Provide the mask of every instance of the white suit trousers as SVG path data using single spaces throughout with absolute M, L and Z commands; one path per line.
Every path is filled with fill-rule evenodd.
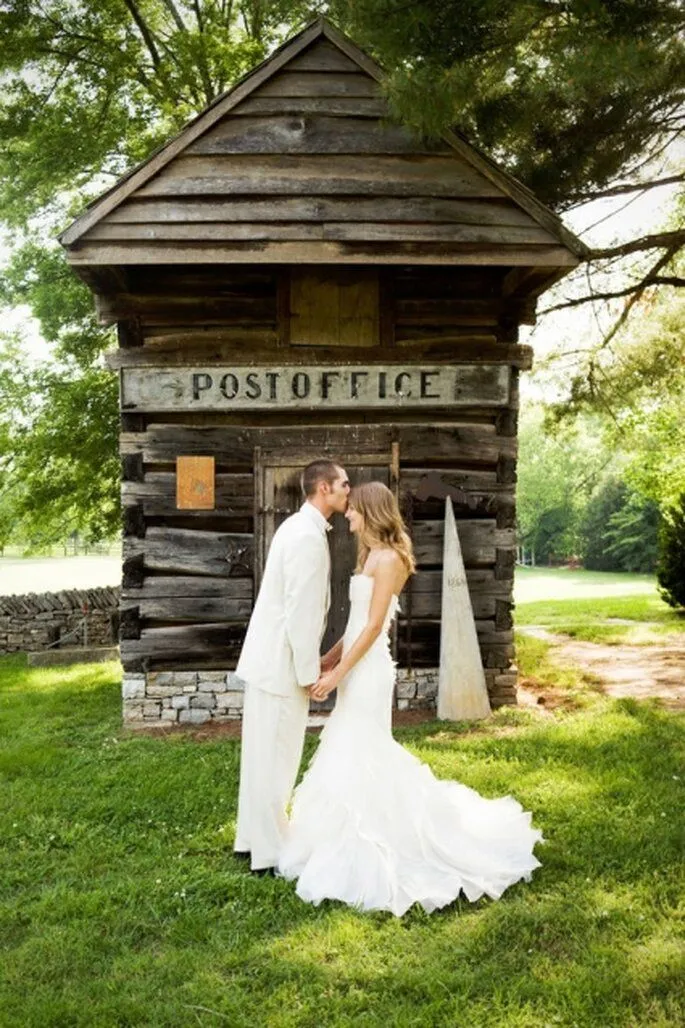
M 235 851 L 251 851 L 251 866 L 253 870 L 276 866 L 287 826 L 287 809 L 295 784 L 302 755 L 309 707 L 309 695 L 303 688 L 291 696 L 281 696 L 269 693 L 248 683 L 245 692 L 242 726 L 240 781 Z

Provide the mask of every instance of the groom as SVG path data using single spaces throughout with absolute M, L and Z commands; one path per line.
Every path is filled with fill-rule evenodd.
M 344 469 L 333 461 L 315 460 L 304 469 L 301 482 L 305 500 L 299 511 L 287 518 L 274 534 L 236 672 L 246 683 L 243 717 L 238 813 L 235 852 L 250 855 L 252 871 L 263 871 L 275 867 L 287 822 L 286 808 L 292 794 L 302 754 L 310 698 L 309 691 L 320 675 L 320 650 L 330 598 L 330 557 L 326 535 L 332 514 L 345 512 L 350 486 Z

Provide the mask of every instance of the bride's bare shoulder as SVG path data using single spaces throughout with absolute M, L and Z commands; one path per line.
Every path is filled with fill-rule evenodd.
M 378 551 L 376 560 L 374 564 L 373 576 L 393 583 L 393 591 L 399 594 L 406 582 L 407 576 L 406 568 L 400 556 L 396 550 L 388 547 Z
M 385 568 L 397 568 L 402 565 L 402 561 L 397 551 L 389 547 L 378 550 L 376 566 L 382 565 Z

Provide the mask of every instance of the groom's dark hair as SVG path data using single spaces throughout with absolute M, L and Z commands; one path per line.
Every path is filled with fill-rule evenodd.
M 316 491 L 318 483 L 323 480 L 330 486 L 339 477 L 340 465 L 331 460 L 325 459 L 317 459 L 306 466 L 302 472 L 301 481 L 302 491 L 306 497 L 312 496 Z

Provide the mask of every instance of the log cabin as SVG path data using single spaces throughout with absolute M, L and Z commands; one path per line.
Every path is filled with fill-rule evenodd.
M 531 349 L 518 343 L 519 325 L 534 322 L 537 297 L 584 258 L 584 246 L 533 194 L 455 132 L 429 144 L 389 117 L 381 68 L 326 20 L 320 19 L 295 36 L 87 209 L 60 237 L 73 270 L 91 286 L 102 322 L 117 326 L 118 347 L 106 356 L 120 383 L 123 549 L 120 631 L 124 720 L 135 727 L 240 717 L 243 685 L 233 671 L 273 531 L 300 503 L 299 474 L 306 462 L 327 455 L 343 464 L 353 482 L 379 478 L 395 490 L 414 542 L 419 570 L 407 586 L 393 644 L 398 665 L 397 703 L 402 708 L 435 705 L 441 626 L 442 531 L 446 496 L 452 497 L 491 705 L 516 703 L 512 600 L 515 554 L 518 373 L 531 367 Z M 348 613 L 347 584 L 355 549 L 341 515 L 332 530 L 332 600 L 324 647 L 341 634 Z

